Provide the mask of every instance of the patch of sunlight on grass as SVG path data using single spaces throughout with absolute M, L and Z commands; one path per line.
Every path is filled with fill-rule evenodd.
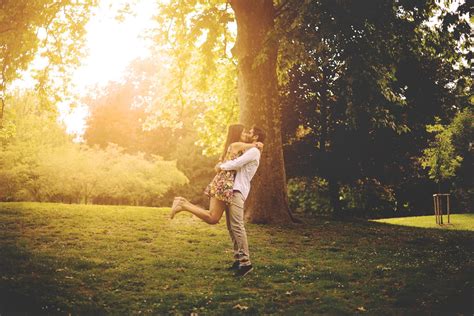
M 436 224 L 434 215 L 426 216 L 407 217 L 393 218 L 373 220 L 376 222 L 391 224 L 396 225 L 408 226 L 426 228 L 451 229 L 449 230 L 465 230 L 474 231 L 474 214 L 451 214 L 450 217 L 450 222 L 448 225 L 448 216 L 446 215 L 443 216 L 443 225 Z

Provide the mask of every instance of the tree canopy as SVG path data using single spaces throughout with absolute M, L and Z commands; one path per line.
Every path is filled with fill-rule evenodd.
M 53 103 L 57 102 L 60 97 L 65 97 L 69 78 L 66 73 L 71 71 L 71 67 L 77 64 L 82 53 L 86 22 L 88 21 L 91 7 L 96 4 L 97 0 L 83 0 L 79 1 L 71 0 L 62 1 L 50 0 L 5 0 L 0 3 L 0 98 L 2 102 L 2 107 L 0 113 L 0 123 L 3 123 L 3 114 L 9 85 L 21 76 L 22 72 L 28 69 L 32 62 L 36 60 L 43 65 L 36 70 L 35 77 L 37 81 L 36 89 L 44 99 L 50 98 Z M 55 80 L 62 79 L 60 83 L 55 84 L 51 77 L 51 73 L 56 73 Z M 42 101 L 43 106 L 51 105 L 51 102 Z M 55 110 L 54 106 L 48 110 Z

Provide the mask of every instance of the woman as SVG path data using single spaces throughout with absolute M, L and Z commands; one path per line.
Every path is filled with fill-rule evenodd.
M 222 216 L 227 204 L 232 200 L 234 182 L 236 171 L 219 171 L 216 175 L 206 189 L 204 193 L 210 197 L 210 203 L 209 210 L 205 210 L 191 203 L 182 197 L 176 197 L 173 202 L 172 211 L 170 215 L 172 220 L 177 213 L 183 211 L 187 211 L 193 214 L 209 224 L 217 224 Z M 222 155 L 221 154 L 220 162 L 234 159 L 241 155 L 247 150 L 254 147 L 261 149 L 263 147 L 263 143 L 251 144 L 240 142 L 242 134 L 244 130 L 244 126 L 240 124 L 229 125 L 227 137 Z

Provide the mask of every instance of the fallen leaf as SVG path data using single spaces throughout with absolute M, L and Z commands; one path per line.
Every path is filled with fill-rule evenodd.
M 233 309 L 246 310 L 250 307 L 244 305 L 236 304 L 237 305 L 233 306 Z
M 381 271 L 389 271 L 392 269 L 389 267 L 381 265 L 377 265 L 376 268 L 377 269 Z
M 361 312 L 366 312 L 366 309 L 362 306 L 358 307 L 357 306 L 357 310 Z

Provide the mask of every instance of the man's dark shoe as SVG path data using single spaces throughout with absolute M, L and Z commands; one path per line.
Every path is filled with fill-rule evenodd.
M 252 265 L 248 265 L 246 266 L 240 266 L 238 270 L 235 272 L 235 276 L 240 277 L 242 277 L 246 275 L 253 270 L 253 266 Z
M 237 260 L 231 265 L 233 266 L 228 267 L 227 270 L 232 271 L 236 271 L 238 270 L 240 266 L 240 262 Z

